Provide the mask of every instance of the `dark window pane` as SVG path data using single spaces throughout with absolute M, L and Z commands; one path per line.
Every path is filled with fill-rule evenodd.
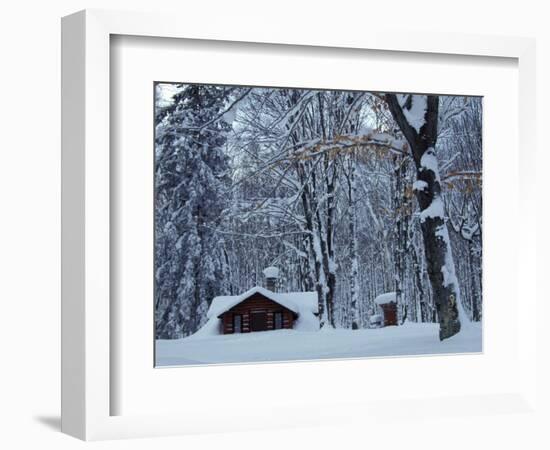
M 233 327 L 234 333 L 241 333 L 242 331 L 242 316 L 240 315 L 235 315 L 233 318 Z
M 282 329 L 283 324 L 283 320 L 282 313 L 278 312 L 274 314 L 274 328 L 277 329 Z

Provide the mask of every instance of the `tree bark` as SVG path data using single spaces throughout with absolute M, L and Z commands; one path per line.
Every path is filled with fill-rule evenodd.
M 357 245 L 356 224 L 356 176 L 355 172 L 356 168 L 356 163 L 355 154 L 352 154 L 349 166 L 348 183 L 348 191 L 349 207 L 348 211 L 349 231 L 349 250 L 352 263 L 350 278 L 349 283 L 350 283 L 351 303 L 350 307 L 352 319 L 351 326 L 353 330 L 359 329 L 359 324 L 360 320 L 358 299 L 359 295 L 358 258 Z
M 439 336 L 441 340 L 448 338 L 459 332 L 461 327 L 458 310 L 459 294 L 458 286 L 454 272 L 454 267 L 446 223 L 442 214 L 435 214 L 429 213 L 428 208 L 434 208 L 439 202 L 443 203 L 439 176 L 437 168 L 426 166 L 423 162 L 423 157 L 427 156 L 435 159 L 435 147 L 437 139 L 437 128 L 439 100 L 438 96 L 427 96 L 426 106 L 423 124 L 417 129 L 410 124 L 403 108 L 410 109 L 411 95 L 403 106 L 395 94 L 387 94 L 385 97 L 392 115 L 409 144 L 412 156 L 416 166 L 417 178 L 423 188 L 414 190 L 421 212 L 421 227 L 427 264 L 427 269 L 440 324 Z

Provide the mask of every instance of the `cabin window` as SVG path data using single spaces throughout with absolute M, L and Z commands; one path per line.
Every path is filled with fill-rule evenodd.
M 241 333 L 242 331 L 242 315 L 234 315 L 233 318 L 233 332 L 236 333 Z
M 275 312 L 274 315 L 274 329 L 282 329 L 283 327 L 283 314 L 280 312 Z

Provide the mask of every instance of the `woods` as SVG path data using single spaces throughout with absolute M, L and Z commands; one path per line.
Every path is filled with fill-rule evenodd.
M 460 331 L 463 322 L 482 320 L 482 99 L 473 97 L 373 93 L 365 92 L 173 84 L 156 84 L 155 125 L 155 300 L 156 338 L 175 339 L 194 334 L 206 321 L 206 312 L 215 296 L 237 295 L 263 283 L 262 269 L 272 265 L 280 269 L 278 289 L 282 292 L 317 292 L 319 328 L 365 329 L 371 327 L 370 318 L 378 312 L 374 299 L 385 292 L 395 292 L 399 322 L 439 323 L 439 339 L 447 339 Z

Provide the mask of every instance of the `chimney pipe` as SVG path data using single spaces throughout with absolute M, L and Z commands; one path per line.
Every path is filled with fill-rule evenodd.
M 275 267 L 271 266 L 263 270 L 263 273 L 265 277 L 265 288 L 273 292 L 276 292 L 277 287 L 277 281 L 279 277 L 279 269 Z

